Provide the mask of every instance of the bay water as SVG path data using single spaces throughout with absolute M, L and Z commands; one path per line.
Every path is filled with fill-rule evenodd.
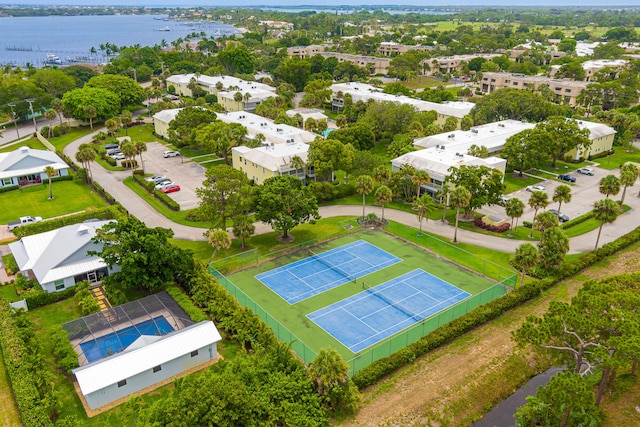
M 43 67 L 48 54 L 55 55 L 66 65 L 73 62 L 82 62 L 101 63 L 106 61 L 105 52 L 100 50 L 100 44 L 109 43 L 118 47 L 135 45 L 146 46 L 161 45 L 163 40 L 169 45 L 173 41 L 191 34 L 204 32 L 208 38 L 234 34 L 238 31 L 231 25 L 222 22 L 169 20 L 166 16 L 156 15 L 92 15 L 90 16 L 53 16 L 31 17 L 12 17 L 0 18 L 0 67 L 8 64 L 25 67 L 28 62 L 35 67 Z M 96 54 L 89 53 L 92 46 L 97 50 Z

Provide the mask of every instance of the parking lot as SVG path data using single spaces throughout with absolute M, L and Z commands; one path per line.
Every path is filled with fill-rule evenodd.
M 191 209 L 197 207 L 199 200 L 196 195 L 195 190 L 197 187 L 201 187 L 205 177 L 205 168 L 199 164 L 194 162 L 185 162 L 181 156 L 165 158 L 163 156 L 163 152 L 170 149 L 159 143 L 155 142 L 147 143 L 147 152 L 143 153 L 144 165 L 145 174 L 161 175 L 165 175 L 181 187 L 181 191 L 170 193 L 167 195 L 180 204 L 181 210 Z
M 592 176 L 573 172 L 569 173 L 577 179 L 575 183 L 566 182 L 553 179 L 544 180 L 537 184 L 544 186 L 549 198 L 550 202 L 546 209 L 557 209 L 558 203 L 552 201 L 553 194 L 556 187 L 563 184 L 567 185 L 571 188 L 572 196 L 571 202 L 562 204 L 561 211 L 572 219 L 582 215 L 592 210 L 595 202 L 605 197 L 599 191 L 599 181 L 605 176 L 610 174 L 619 175 L 619 170 L 612 171 L 592 166 L 596 173 Z M 530 208 L 528 203 L 532 193 L 527 191 L 524 189 L 505 195 L 509 198 L 518 198 L 525 203 L 525 209 L 524 214 L 518 223 L 521 224 L 523 220 L 531 222 L 533 219 L 534 209 Z M 483 207 L 480 212 L 486 215 L 494 215 L 509 220 L 505 213 L 504 207 L 497 205 Z M 635 187 L 628 188 L 626 198 L 635 197 L 638 192 L 638 183 Z M 616 196 L 612 196 L 614 200 L 619 200 L 621 193 Z M 558 174 L 565 172 L 558 171 Z

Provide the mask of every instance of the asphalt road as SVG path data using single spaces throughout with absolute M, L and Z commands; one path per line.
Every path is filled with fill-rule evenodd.
M 131 174 L 126 171 L 107 171 L 94 161 L 92 165 L 93 177 L 131 213 L 150 227 L 161 227 L 173 229 L 175 238 L 186 240 L 204 240 L 203 229 L 176 224 L 159 213 L 123 184 L 123 180 Z M 184 192 L 173 193 L 173 197 L 185 208 L 197 206 L 197 199 L 193 190 L 201 184 L 204 173 L 200 165 L 193 163 L 182 163 L 180 158 L 163 159 L 160 153 L 167 148 L 159 143 L 153 142 L 148 144 L 148 152 L 144 154 L 146 171 L 168 175 L 185 188 Z M 562 211 L 573 217 L 589 211 L 594 201 L 602 198 L 598 191 L 598 183 L 601 177 L 610 173 L 618 173 L 597 168 L 595 176 L 587 176 L 577 175 L 576 185 L 572 186 L 573 198 L 571 203 L 563 205 Z M 640 199 L 638 195 L 639 183 L 628 190 L 625 203 L 633 208 L 622 215 L 612 224 L 606 224 L 603 228 L 600 240 L 601 245 L 615 239 L 640 225 Z M 458 230 L 458 241 L 507 252 L 513 252 L 523 242 L 485 235 L 465 230 Z M 344 216 L 362 216 L 362 205 L 337 205 L 319 208 L 321 217 Z M 594 250 L 598 229 L 571 239 L 570 253 L 579 253 Z M 452 239 L 454 230 L 452 225 L 433 220 L 423 223 L 423 230 L 437 234 L 446 239 Z M 418 223 L 415 214 L 386 208 L 384 213 L 386 219 L 416 227 Z M 71 159 L 75 159 L 75 153 L 80 143 L 91 142 L 92 133 L 68 145 L 64 151 Z M 504 216 L 504 209 L 498 205 L 482 209 L 481 212 Z M 256 223 L 256 234 L 271 232 L 271 227 L 263 223 Z M 551 196 L 555 187 L 561 182 L 552 180 L 544 183 L 546 190 Z M 511 195 L 519 197 L 527 204 L 529 193 L 523 190 Z M 375 213 L 381 217 L 381 207 L 367 206 L 366 211 Z M 529 208 L 523 218 L 530 221 L 534 212 Z M 557 204 L 553 203 L 547 208 L 556 208 Z

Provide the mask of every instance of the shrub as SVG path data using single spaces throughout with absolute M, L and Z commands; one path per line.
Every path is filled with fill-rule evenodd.
M 68 225 L 79 223 L 89 219 L 99 219 L 103 220 L 110 219 L 118 219 L 124 217 L 124 213 L 117 206 L 111 206 L 111 207 L 89 210 L 76 214 L 65 216 L 19 227 L 13 230 L 15 236 L 19 238 L 52 230 Z
M 474 224 L 478 227 L 484 229 L 494 232 L 501 233 L 506 231 L 510 229 L 510 224 L 506 222 L 498 226 L 497 226 L 483 222 L 482 217 L 479 217 L 474 220 Z
M 312 182 L 308 185 L 311 190 L 319 202 L 325 201 L 329 201 L 335 199 L 336 195 L 338 194 L 338 190 L 329 182 Z
M 74 295 L 76 290 L 75 287 L 71 287 L 59 292 L 54 292 L 50 293 L 46 291 L 39 289 L 38 290 L 34 289 L 28 292 L 23 295 L 26 301 L 27 306 L 30 310 L 38 307 L 46 305 L 63 300 L 70 297 Z
M 67 333 L 60 325 L 54 325 L 48 329 L 47 333 L 49 338 L 53 344 L 53 353 L 58 366 L 66 373 L 71 374 L 72 370 L 79 366 L 77 353 L 74 350 Z
M 176 286 L 168 286 L 165 290 L 180 306 L 191 319 L 193 321 L 197 323 L 207 319 L 206 313 L 199 308 L 195 306 L 193 302 L 186 293 Z
M 135 182 L 141 186 L 150 193 L 152 193 L 155 189 L 155 183 L 152 181 L 146 181 L 143 176 L 135 174 L 134 173 L 133 179 Z
M 17 190 L 20 188 L 18 185 L 13 186 L 5 187 L 0 188 L 0 193 L 2 193 Z
M 29 279 L 21 274 L 16 277 L 15 283 L 16 293 L 20 295 L 33 289 L 41 289 L 37 281 L 33 279 Z
M 16 261 L 12 254 L 9 254 L 4 258 L 5 262 L 5 269 L 8 275 L 12 275 L 16 274 L 19 270 L 19 268 Z
M 126 159 L 121 161 L 121 165 L 123 168 L 132 169 L 137 168 L 138 164 L 136 160 L 132 159 Z
M 179 211 L 180 209 L 180 205 L 172 199 L 166 194 L 159 190 L 154 190 L 153 195 L 166 206 L 170 209 L 174 211 Z

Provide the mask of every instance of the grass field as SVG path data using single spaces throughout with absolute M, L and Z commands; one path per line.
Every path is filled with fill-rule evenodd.
M 0 224 L 6 224 L 17 219 L 21 216 L 29 215 L 50 218 L 94 208 L 101 208 L 107 206 L 106 202 L 83 182 L 78 180 L 62 181 L 52 183 L 53 200 L 48 200 L 49 192 L 48 181 L 43 184 L 30 186 L 0 194 L 0 202 L 3 208 L 0 212 Z
M 352 359 L 355 354 L 308 319 L 307 314 L 363 291 L 360 279 L 356 284 L 350 282 L 295 304 L 290 305 L 253 277 L 255 275 L 307 257 L 306 249 L 262 264 L 257 267 L 241 271 L 227 276 L 230 280 L 262 307 L 267 307 L 270 314 L 286 327 L 303 342 L 316 352 L 322 348 L 331 347 L 339 351 L 346 360 Z M 364 230 L 329 241 L 313 248 L 314 252 L 318 253 L 362 239 L 402 259 L 402 262 L 363 277 L 369 286 L 375 286 L 417 268 L 421 268 L 442 279 L 474 295 L 492 286 L 493 282 L 475 273 L 442 259 L 431 253 L 384 232 L 375 230 Z

